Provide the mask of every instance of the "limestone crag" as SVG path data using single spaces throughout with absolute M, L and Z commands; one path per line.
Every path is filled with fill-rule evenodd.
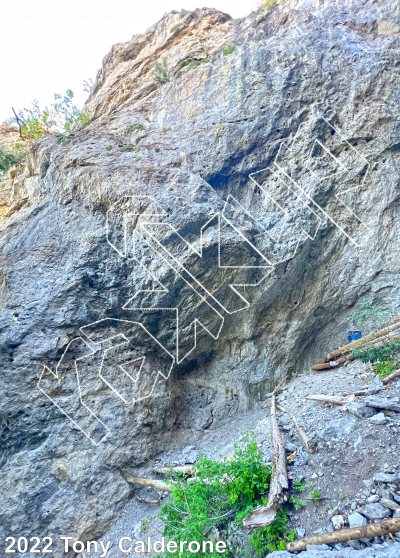
M 282 0 L 239 21 L 212 9 L 172 12 L 143 34 L 113 48 L 105 58 L 84 111 L 93 119 L 90 125 L 61 142 L 53 135 L 37 140 L 30 149 L 25 170 L 0 181 L 0 197 L 7 209 L 2 212 L 0 298 L 1 394 L 1 481 L 0 539 L 24 529 L 24 536 L 71 536 L 82 541 L 98 538 L 109 528 L 133 493 L 123 471 L 172 446 L 180 435 L 190 437 L 265 396 L 282 377 L 304 372 L 316 358 L 345 342 L 351 313 L 367 300 L 391 314 L 399 311 L 399 284 L 400 10 L 391 0 L 368 1 Z

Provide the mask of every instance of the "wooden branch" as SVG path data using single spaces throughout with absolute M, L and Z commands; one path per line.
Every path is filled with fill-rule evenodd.
M 272 397 L 270 417 L 272 429 L 274 448 L 274 453 L 272 463 L 273 468 L 270 483 L 267 506 L 259 506 L 248 516 L 243 519 L 243 525 L 252 528 L 258 528 L 265 527 L 273 523 L 275 519 L 278 505 L 282 503 L 286 498 L 284 493 L 284 489 L 288 489 L 288 478 L 286 466 L 286 460 L 285 449 L 279 429 L 276 414 L 276 397 L 274 392 Z
M 306 537 L 294 542 L 287 543 L 286 550 L 289 552 L 305 550 L 307 549 L 307 545 L 316 545 L 342 542 L 350 540 L 356 540 L 364 538 L 368 538 L 368 539 L 386 534 L 400 532 L 400 518 L 386 519 L 379 523 L 371 523 L 361 527 L 347 528 L 315 536 Z
M 393 373 L 383 378 L 382 381 L 384 385 L 388 384 L 389 382 L 399 376 L 400 376 L 400 368 Z
M 161 500 L 164 494 L 164 490 L 159 496 L 158 500 L 154 500 L 152 501 L 146 500 L 137 495 L 136 496 L 136 500 L 142 503 L 149 504 L 155 504 L 160 505 Z
M 306 433 L 303 427 L 298 425 L 298 424 L 295 417 L 293 416 L 292 416 L 296 429 L 308 452 L 311 453 L 314 451 L 310 444 L 311 440 L 309 436 Z
M 180 473 L 187 474 L 191 474 L 194 469 L 194 465 L 174 466 L 164 466 L 156 465 L 154 466 L 153 467 L 153 471 L 160 474 Z
M 158 480 L 137 478 L 128 471 L 122 468 L 122 471 L 128 474 L 130 478 L 126 479 L 128 483 L 132 484 L 136 484 L 150 487 L 156 490 L 164 491 L 168 492 L 172 492 L 172 487 L 167 484 Z
M 347 397 L 331 396 L 315 394 L 316 395 L 310 395 L 306 397 L 306 399 L 311 400 L 319 401 L 333 404 L 338 405 L 343 405 L 349 401 L 349 398 Z
M 20 120 L 16 112 L 13 107 L 11 107 L 17 121 L 17 123 L 19 127 L 19 134 L 22 140 L 23 139 L 24 139 L 22 135 L 22 129 L 21 125 Z

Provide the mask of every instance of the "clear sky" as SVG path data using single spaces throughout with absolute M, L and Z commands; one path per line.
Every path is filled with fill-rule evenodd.
M 83 91 L 82 80 L 94 79 L 103 58 L 113 44 L 127 41 L 135 34 L 142 33 L 167 12 L 184 8 L 190 10 L 204 6 L 205 0 L 0 0 L 1 27 L 0 36 L 0 123 L 12 115 L 11 106 L 17 110 L 25 107 L 29 108 L 31 101 L 36 99 L 42 107 L 52 102 L 56 93 L 63 93 L 68 89 L 74 90 L 77 106 L 81 108 L 87 96 Z M 257 4 L 256 0 L 208 0 L 206 5 L 228 13 L 235 18 L 246 16 Z

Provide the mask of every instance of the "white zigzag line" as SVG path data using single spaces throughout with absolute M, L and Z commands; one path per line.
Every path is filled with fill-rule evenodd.
M 54 372 L 44 364 L 37 386 L 40 391 L 75 425 L 95 446 L 100 445 L 111 433 L 111 431 L 83 401 L 82 397 L 77 361 L 82 360 L 87 357 L 93 355 L 95 352 L 85 340 L 81 337 L 78 337 L 71 340 L 68 344 L 63 354 L 56 367 L 56 372 Z M 82 340 L 89 348 L 91 352 L 74 360 L 75 370 L 77 381 L 80 402 L 89 412 L 105 429 L 107 433 L 99 442 L 95 442 L 84 429 L 75 422 L 72 417 L 67 414 L 40 386 L 40 383 L 45 372 L 46 369 L 53 375 L 55 379 L 59 379 L 58 369 L 68 349 L 73 342 L 78 339 Z

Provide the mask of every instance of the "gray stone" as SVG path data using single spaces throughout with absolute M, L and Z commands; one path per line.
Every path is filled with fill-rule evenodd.
M 334 515 L 331 519 L 331 521 L 335 530 L 337 530 L 343 528 L 345 523 L 343 515 Z
M 372 407 L 378 409 L 385 409 L 400 412 L 400 402 L 399 398 L 395 398 L 391 399 L 387 398 L 372 396 L 370 396 L 365 398 L 364 402 L 367 406 Z
M 356 527 L 360 527 L 366 525 L 368 523 L 366 518 L 362 515 L 356 512 L 354 513 L 353 513 L 348 516 L 348 520 L 350 528 Z
M 379 503 L 374 503 L 370 504 L 367 504 L 363 512 L 364 515 L 368 518 L 372 520 L 375 519 L 381 519 L 392 516 L 391 515 L 391 513 L 389 509 L 383 506 Z
M 375 415 L 378 411 L 371 407 L 366 406 L 362 402 L 354 401 L 346 403 L 346 407 L 347 411 L 351 413 L 360 418 L 369 418 Z
M 372 383 L 368 386 L 367 390 L 367 394 L 371 395 L 377 393 L 383 389 L 384 385 L 382 381 L 378 375 L 376 375 Z
M 393 517 L 396 518 L 400 517 L 400 509 L 398 509 L 394 512 Z
M 400 478 L 399 474 L 393 473 L 395 474 L 385 473 L 376 473 L 373 478 L 375 482 L 392 483 L 395 485 L 399 485 L 400 483 Z
M 349 546 L 356 550 L 359 550 L 363 548 L 362 543 L 358 540 L 351 540 L 347 541 Z
M 394 511 L 400 510 L 400 505 L 390 499 L 382 498 L 380 502 L 383 506 Z
M 353 429 L 357 419 L 355 416 L 349 415 L 343 417 L 343 418 L 332 420 L 323 430 L 319 431 L 317 435 L 322 439 L 326 441 L 331 441 L 337 439 L 342 439 L 346 435 Z
M 304 537 L 306 532 L 305 529 L 299 528 L 298 529 L 297 527 L 296 532 L 299 538 L 303 538 Z
M 374 486 L 374 478 L 370 478 L 372 479 L 367 479 L 362 481 L 365 486 L 370 489 L 371 488 Z
M 322 544 L 320 545 L 307 545 L 307 551 L 314 552 L 322 551 L 327 550 L 331 551 L 331 548 L 326 544 Z
M 383 425 L 387 423 L 388 421 L 388 420 L 383 413 L 379 413 L 377 414 L 369 419 L 369 420 L 372 424 L 379 425 Z
M 379 496 L 380 495 L 374 494 L 367 498 L 366 502 L 369 503 L 375 503 L 379 502 L 380 498 Z

